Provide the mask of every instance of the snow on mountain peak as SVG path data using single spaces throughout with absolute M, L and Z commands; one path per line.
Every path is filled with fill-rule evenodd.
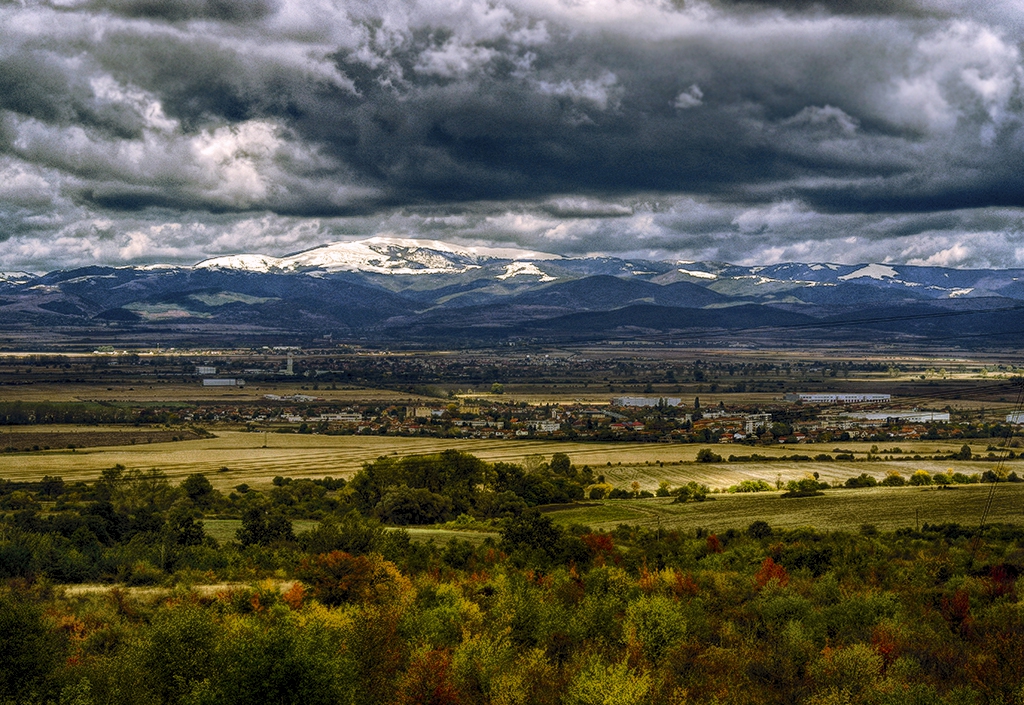
M 209 259 L 195 265 L 195 269 L 234 269 L 255 272 L 267 273 L 274 269 L 282 269 L 283 260 L 266 255 L 252 254 L 238 254 Z
M 838 279 L 845 281 L 866 277 L 878 280 L 886 278 L 899 279 L 899 274 L 896 270 L 889 266 L 880 264 L 869 264 L 849 274 L 839 276 Z
M 700 270 L 686 269 L 681 268 L 677 270 L 681 273 L 693 277 L 703 279 L 717 279 L 718 275 Z
M 531 262 L 513 262 L 505 266 L 505 272 L 496 278 L 500 280 L 505 280 L 520 276 L 530 276 L 539 277 L 539 282 L 546 282 L 555 281 L 556 278 L 547 274 L 537 267 L 537 265 Z
M 14 272 L 0 272 L 0 281 L 7 282 L 14 284 L 23 284 L 36 278 L 36 276 L 25 272 L 16 271 Z
M 437 241 L 379 236 L 363 240 L 335 242 L 279 258 L 265 255 L 251 254 L 234 255 L 209 259 L 194 266 L 201 269 L 218 268 L 262 272 L 274 270 L 291 271 L 310 269 L 329 272 L 358 271 L 383 274 L 456 274 L 480 267 L 482 262 L 490 260 L 540 260 L 561 259 L 558 255 L 513 249 L 471 246 L 463 247 Z

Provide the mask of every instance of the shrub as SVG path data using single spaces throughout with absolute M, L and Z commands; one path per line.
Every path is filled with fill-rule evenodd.
M 902 476 L 896 471 L 890 470 L 880 484 L 884 486 L 894 487 L 899 486 L 903 486 L 907 483 Z
M 931 485 L 933 481 L 931 476 L 926 470 L 917 470 L 912 475 L 909 481 L 909 484 L 915 486 L 922 486 Z
M 744 480 L 738 484 L 728 488 L 727 491 L 731 493 L 745 493 L 758 492 L 773 491 L 775 488 L 764 480 Z
M 766 521 L 760 520 L 756 520 L 750 524 L 746 531 L 747 535 L 752 538 L 759 539 L 770 537 L 772 535 L 773 531 L 771 527 Z
M 863 472 L 860 476 L 849 478 L 845 481 L 845 486 L 849 488 L 859 488 L 876 486 L 878 482 L 874 477 Z
M 333 551 L 303 560 L 297 572 L 299 579 L 309 587 L 310 595 L 322 603 L 331 606 L 354 602 L 364 602 L 380 598 L 389 594 L 403 591 L 408 581 L 397 570 L 395 566 L 378 555 L 364 556 L 355 556 L 342 551 Z

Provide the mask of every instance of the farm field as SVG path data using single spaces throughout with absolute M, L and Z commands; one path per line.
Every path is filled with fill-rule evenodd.
M 979 525 L 992 485 L 966 485 L 947 490 L 914 487 L 832 490 L 819 497 L 781 498 L 780 493 L 734 494 L 713 495 L 708 501 L 673 504 L 671 498 L 616 500 L 580 504 L 568 509 L 552 511 L 548 515 L 559 524 L 583 524 L 595 529 L 611 530 L 621 524 L 638 525 L 666 529 L 694 530 L 700 526 L 715 533 L 731 529 L 744 529 L 757 519 L 779 528 L 813 527 L 820 530 L 857 532 L 865 524 L 874 525 L 880 532 L 923 524 L 959 523 L 971 528 Z M 1024 524 L 1024 484 L 999 483 L 992 493 L 993 501 L 987 523 Z
M 187 383 L 156 381 L 148 382 L 134 380 L 128 384 L 120 381 L 107 384 L 78 384 L 71 382 L 36 382 L 29 384 L 9 384 L 0 386 L 0 401 L 53 402 L 95 401 L 125 403 L 211 403 L 234 404 L 260 401 L 267 393 L 282 396 L 302 394 L 340 403 L 414 403 L 428 398 L 414 394 L 387 389 L 356 387 L 311 390 L 300 382 L 253 383 L 242 387 L 205 387 L 196 381 Z
M 38 480 L 47 475 L 62 476 L 66 481 L 95 480 L 103 469 L 119 464 L 136 470 L 160 469 L 175 481 L 195 472 L 206 474 L 216 489 L 229 489 L 243 482 L 255 486 L 269 483 L 273 477 L 350 477 L 366 463 L 384 455 L 407 455 L 436 453 L 450 448 L 470 453 L 490 462 L 522 463 L 535 454 L 549 460 L 553 453 L 566 453 L 577 466 L 588 465 L 612 485 L 627 486 L 636 481 L 642 489 L 654 490 L 662 480 L 674 486 L 693 480 L 721 489 L 747 479 L 788 481 L 816 471 L 823 482 L 841 481 L 865 472 L 882 479 L 890 469 L 907 477 L 919 468 L 934 473 L 951 469 L 973 475 L 995 467 L 997 461 L 889 460 L 883 455 L 857 462 L 789 461 L 734 463 L 694 463 L 697 453 L 706 446 L 695 444 L 597 443 L 363 436 L 338 436 L 218 431 L 216 437 L 184 441 L 1 454 L 0 478 L 16 481 Z M 825 443 L 762 447 L 723 445 L 710 446 L 716 453 L 744 455 L 755 453 L 771 457 L 833 453 L 837 446 Z M 932 442 L 901 443 L 904 455 L 946 453 L 958 450 L 962 442 Z M 841 447 L 865 458 L 873 444 L 846 442 Z M 33 426 L 32 433 L 69 432 L 68 427 Z M 1024 473 L 1024 459 L 1004 462 L 1005 469 Z M 974 453 L 984 453 L 986 445 L 977 442 Z
M 36 426 L 8 426 L 0 435 L 0 448 L 23 450 L 59 450 L 72 448 L 102 447 L 175 442 L 181 440 L 193 440 L 205 437 L 191 428 L 176 429 L 116 426 L 85 426 L 63 425 L 42 427 Z

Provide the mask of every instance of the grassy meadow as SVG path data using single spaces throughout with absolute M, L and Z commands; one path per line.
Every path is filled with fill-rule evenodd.
M 991 491 L 993 503 L 986 523 L 1024 524 L 1024 484 L 999 483 L 994 488 L 990 485 L 963 485 L 947 490 L 930 487 L 874 488 L 831 490 L 819 497 L 781 498 L 780 493 L 732 494 L 709 495 L 709 501 L 673 504 L 673 498 L 662 498 L 590 502 L 549 513 L 556 522 L 564 525 L 579 523 L 597 529 L 610 530 L 622 524 L 690 530 L 700 527 L 716 532 L 732 529 L 744 529 L 758 519 L 780 528 L 812 527 L 822 530 L 855 532 L 868 523 L 882 532 L 925 524 L 958 523 L 970 527 L 979 525 Z

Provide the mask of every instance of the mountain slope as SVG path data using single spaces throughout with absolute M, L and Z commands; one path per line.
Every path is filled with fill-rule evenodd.
M 713 262 L 646 261 L 603 257 L 569 257 L 515 249 L 455 246 L 444 242 L 375 238 L 360 241 L 333 243 L 283 257 L 247 253 L 208 260 L 193 266 L 88 267 L 39 275 L 11 272 L 0 277 L 0 330 L 63 330 L 79 336 L 127 337 L 157 332 L 171 342 L 185 333 L 230 343 L 243 330 L 255 340 L 270 334 L 311 341 L 329 334 L 388 343 L 406 340 L 441 346 L 458 340 L 499 341 L 522 337 L 551 340 L 714 335 L 725 342 L 744 337 L 791 339 L 942 342 L 961 341 L 966 345 L 1012 344 L 1022 337 L 1019 306 L 1024 305 L 1024 270 L 967 270 L 877 263 L 857 264 L 786 263 L 749 267 Z

